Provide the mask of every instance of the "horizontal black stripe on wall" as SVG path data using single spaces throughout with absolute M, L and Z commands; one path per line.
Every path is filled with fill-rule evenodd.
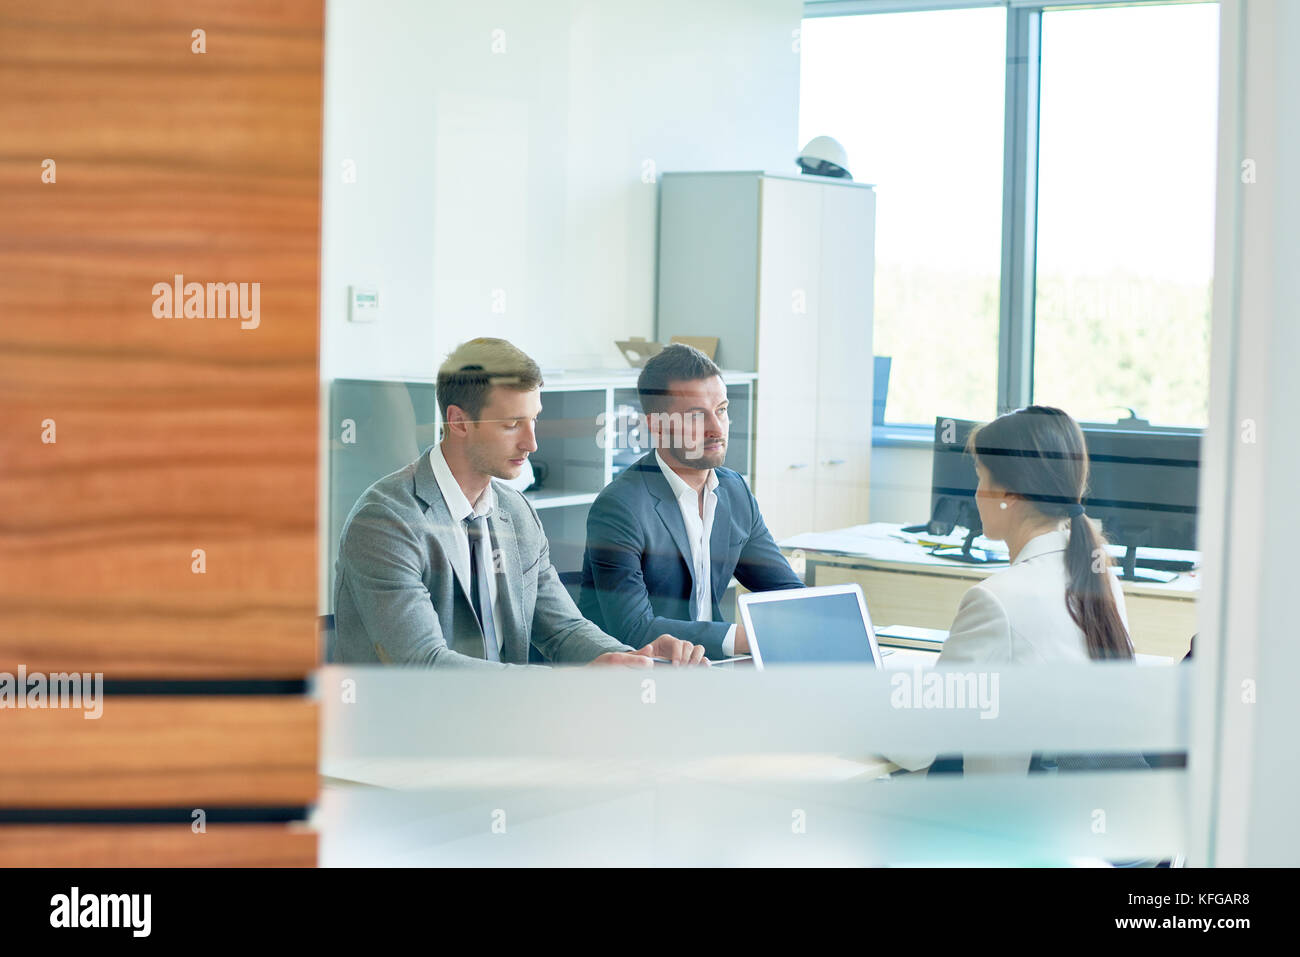
M 0 825 L 19 824 L 192 824 L 195 806 L 180 807 L 94 808 L 0 808 Z M 312 806 L 216 806 L 202 805 L 206 824 L 253 823 L 283 823 L 305 820 L 312 810 Z
M 148 695 L 304 695 L 308 693 L 309 685 L 306 679 L 242 679 L 221 680 L 197 679 L 193 680 L 183 679 L 152 680 L 146 679 L 106 679 L 103 683 L 103 694 L 125 696 Z

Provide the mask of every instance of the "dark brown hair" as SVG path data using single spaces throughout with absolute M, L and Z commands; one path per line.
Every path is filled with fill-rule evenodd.
M 449 406 L 456 405 L 472 421 L 478 420 L 491 388 L 499 386 L 523 392 L 539 388 L 544 384 L 540 369 L 530 357 L 504 339 L 484 337 L 465 342 L 450 354 L 439 369 L 436 382 L 436 396 L 445 422 Z
M 1045 516 L 1070 519 L 1070 529 L 1066 557 L 1068 577 L 1066 604 L 1071 617 L 1084 633 L 1090 659 L 1133 658 L 1133 648 L 1112 593 L 1109 555 L 1105 551 L 1106 541 L 1083 512 L 1082 501 L 1088 487 L 1089 459 L 1082 430 L 1068 414 L 1057 408 L 1034 405 L 1008 413 L 972 431 L 966 447 L 999 485 L 1024 499 Z
M 685 343 L 672 343 L 648 360 L 638 378 L 637 387 L 643 412 L 649 414 L 665 411 L 668 404 L 667 399 L 670 382 L 693 381 L 722 375 L 719 367 L 701 351 Z

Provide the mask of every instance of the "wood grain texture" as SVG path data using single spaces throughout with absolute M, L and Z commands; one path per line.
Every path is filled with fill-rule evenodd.
M 206 833 L 195 834 L 188 825 L 125 825 L 0 825 L 0 867 L 315 867 L 317 854 L 317 834 L 301 825 L 251 824 L 209 824 Z
M 297 696 L 234 696 L 107 697 L 100 719 L 87 719 L 80 710 L 7 710 L 0 713 L 0 767 L 8 770 L 0 776 L 0 808 L 100 808 L 302 806 L 314 804 L 317 795 L 318 709 L 314 702 Z
M 0 0 L 0 209 L 0 620 L 0 670 L 93 670 L 111 677 L 300 677 L 315 665 L 318 282 L 323 0 L 48 0 Z M 259 324 L 244 330 L 237 319 L 155 318 L 153 286 L 178 274 L 188 282 L 260 282 Z M 206 30 L 206 53 L 191 52 L 193 29 Z M 41 442 L 45 419 L 55 420 L 57 443 Z M 56 162 L 56 182 L 42 183 L 42 162 Z M 194 549 L 206 551 L 206 572 L 192 572 Z

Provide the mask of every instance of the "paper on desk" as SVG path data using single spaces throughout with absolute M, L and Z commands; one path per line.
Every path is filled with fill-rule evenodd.
M 956 532 L 946 536 L 918 535 L 900 531 L 899 526 L 888 523 L 870 523 L 832 531 L 803 533 L 783 540 L 778 544 L 783 548 L 796 549 L 906 561 L 916 561 L 918 543 L 924 542 L 923 548 L 937 544 L 960 547 L 964 542 L 966 531 Z M 998 551 L 1006 548 L 979 535 L 974 541 L 973 547 Z
M 882 625 L 875 628 L 878 638 L 905 638 L 932 642 L 941 646 L 948 636 L 948 631 L 943 629 L 936 629 L 905 625 Z
M 825 532 L 815 532 L 803 533 L 780 541 L 780 546 L 786 548 L 799 548 L 816 551 L 850 554 L 858 554 L 873 550 L 875 545 L 888 540 L 886 536 L 871 533 L 872 525 L 861 525 L 849 528 Z

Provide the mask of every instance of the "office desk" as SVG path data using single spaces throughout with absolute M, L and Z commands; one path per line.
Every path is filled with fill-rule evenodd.
M 792 754 L 745 754 L 699 758 L 670 764 L 630 759 L 529 759 L 525 758 L 484 760 L 460 759 L 375 759 L 325 762 L 321 786 L 336 789 L 372 788 L 401 791 L 543 788 L 562 784 L 566 787 L 615 787 L 630 788 L 667 784 L 682 779 L 727 783 L 756 782 L 830 782 L 887 776 L 896 766 L 877 755 Z
M 324 791 L 346 793 L 369 789 L 393 792 L 459 791 L 470 792 L 509 789 L 543 789 L 560 785 L 571 788 L 635 789 L 669 785 L 683 780 L 724 784 L 822 782 L 887 778 L 898 766 L 875 754 L 785 753 L 745 753 L 697 757 L 675 761 L 628 758 L 534 757 L 485 758 L 451 757 L 371 757 L 343 759 L 326 754 L 321 760 L 321 786 Z M 884 667 L 908 670 L 918 665 L 929 668 L 937 657 L 936 653 L 911 649 L 895 649 L 883 659 Z M 741 662 L 731 667 L 751 669 L 751 662 Z
M 705 670 L 664 668 L 653 709 L 643 697 L 645 673 L 611 669 L 568 669 L 506 676 L 330 666 L 317 677 L 321 690 L 356 680 L 356 700 L 322 693 L 321 789 L 313 824 L 319 829 L 321 865 L 647 864 L 884 863 L 1023 860 L 1102 854 L 1107 841 L 1120 841 L 1110 857 L 1150 855 L 1181 839 L 1183 776 L 1098 775 L 1096 780 L 932 780 L 909 774 L 887 785 L 873 780 L 891 767 L 869 751 L 898 745 L 904 735 L 888 694 L 889 675 L 861 676 L 873 693 L 861 695 L 858 677 L 832 667 L 806 671 L 820 687 L 808 692 L 804 675 L 772 667 L 766 675 L 708 675 Z M 1173 716 L 1187 682 L 1132 684 L 1094 724 L 1106 738 L 1082 743 L 1109 746 L 1132 726 L 1163 730 L 1142 740 L 1154 746 L 1182 742 Z M 1048 711 L 1043 721 L 1020 722 L 1020 733 L 1066 734 L 1057 677 L 1043 682 L 1005 682 L 1001 700 L 1015 716 L 1014 700 Z M 1060 823 L 1086 819 L 1091 808 L 1140 804 L 1101 835 Z M 1076 670 L 1086 691 L 1095 696 L 1115 677 L 1085 666 Z M 900 649 L 883 659 L 887 670 L 925 661 L 926 653 Z M 955 750 L 975 739 L 953 720 Z M 807 832 L 792 831 L 795 812 L 807 812 Z M 1156 833 L 1161 847 L 1147 847 Z
M 874 622 L 884 625 L 905 625 L 949 629 L 962 596 L 974 583 L 1008 566 L 1004 564 L 987 566 L 962 564 L 930 555 L 925 547 L 898 540 L 900 525 L 873 523 L 830 533 L 811 533 L 786 539 L 778 544 L 808 585 L 860 584 Z M 1181 659 L 1196 629 L 1196 600 L 1201 582 L 1195 571 L 1178 575 L 1171 583 L 1122 582 L 1132 640 L 1138 653 Z

